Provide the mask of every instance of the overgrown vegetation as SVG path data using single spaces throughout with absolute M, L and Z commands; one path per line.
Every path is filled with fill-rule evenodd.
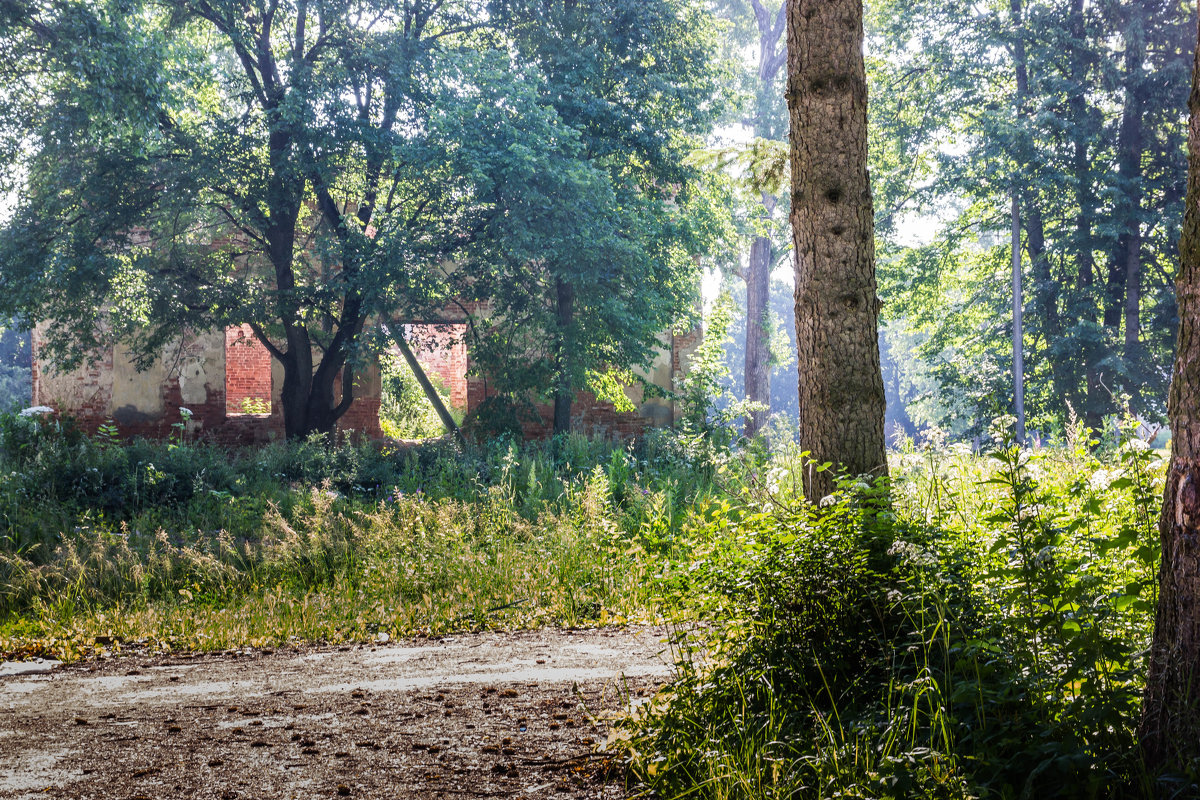
M 381 358 L 381 394 L 380 423 L 384 434 L 394 439 L 424 439 L 440 437 L 448 433 L 429 399 L 425 395 L 412 370 L 402 358 L 392 353 Z M 458 424 L 462 423 L 463 411 L 452 406 L 449 392 L 440 377 L 436 373 L 427 375 L 435 389 Z
M 799 473 L 804 462 L 793 452 L 745 475 L 729 500 L 700 509 L 687 527 L 696 537 L 694 602 L 708 618 L 724 621 L 712 642 L 680 637 L 681 677 L 630 723 L 624 743 L 637 777 L 661 797 L 752 798 L 845 798 L 1194 797 L 1197 775 L 1150 776 L 1141 772 L 1135 734 L 1154 610 L 1158 551 L 1155 526 L 1163 457 L 1131 433 L 1095 451 L 1085 441 L 1032 452 L 1017 448 L 1002 434 L 986 457 L 957 447 L 910 448 L 896 456 L 890 511 L 881 488 L 846 482 L 819 510 L 801 500 Z
M 571 437 L 524 447 L 504 438 L 463 454 L 442 441 L 407 450 L 331 443 L 318 437 L 229 454 L 220 448 L 183 441 L 184 425 L 172 443 L 118 442 L 111 428 L 86 438 L 67 421 L 48 416 L 3 415 L 0 426 L 0 654 L 46 653 L 74 659 L 93 652 L 96 641 L 145 641 L 168 648 L 208 649 L 299 640 L 339 641 L 452 630 L 555 624 L 577 625 L 668 618 L 680 609 L 679 593 L 666 597 L 665 565 L 685 561 L 677 535 L 687 517 L 686 508 L 714 491 L 685 447 L 670 436 L 652 437 L 633 449 Z
M 801 470 L 813 468 L 777 434 L 775 454 L 751 446 L 736 454 L 701 431 L 661 433 L 628 447 L 570 437 L 524 446 L 505 438 L 464 453 L 441 441 L 403 450 L 330 443 L 318 438 L 236 453 L 185 441 L 120 443 L 109 429 L 89 438 L 53 416 L 0 416 L 0 651 L 85 658 L 109 643 L 203 649 L 534 625 L 661 621 L 677 624 L 680 678 L 629 722 L 619 739 L 636 779 L 661 797 L 961 798 L 1195 796 L 1194 776 L 1146 776 L 1139 771 L 1134 735 L 1152 619 L 1158 552 L 1155 523 L 1164 459 L 1129 430 L 1117 440 L 1093 443 L 1081 434 L 1055 447 L 1022 451 L 999 432 L 988 455 L 956 445 L 909 446 L 894 455 L 891 489 L 847 482 L 818 509 L 801 500 Z M 705 619 L 704 639 L 684 621 Z

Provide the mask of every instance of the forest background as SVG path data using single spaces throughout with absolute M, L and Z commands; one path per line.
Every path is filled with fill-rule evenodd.
M 866 5 L 871 157 L 883 326 L 880 334 L 890 434 L 939 430 L 955 439 L 978 437 L 1013 396 L 1009 225 L 1014 192 L 1020 202 L 1025 293 L 1026 398 L 1030 428 L 1052 436 L 1079 420 L 1098 430 L 1103 416 L 1132 411 L 1152 424 L 1163 421 L 1176 317 L 1172 280 L 1186 178 L 1184 114 L 1193 10 L 1182 2 L 974 4 L 928 0 L 886 0 Z M 728 167 L 735 238 L 707 265 L 706 302 L 727 291 L 733 304 L 723 407 L 736 397 L 762 401 L 784 419 L 796 416 L 794 324 L 786 191 L 771 195 L 750 179 L 764 142 L 783 142 L 787 136 L 778 3 L 719 0 L 711 9 L 721 22 L 719 46 L 736 91 L 708 144 Z M 10 327 L 3 335 L 0 404 L 10 407 L 28 404 L 29 337 Z M 751 261 L 767 259 L 768 301 L 747 309 Z M 747 392 L 747 374 L 769 370 L 768 392 Z
M 1176 315 L 1173 282 L 1185 186 L 1185 107 L 1195 9 L 1179 2 L 978 4 L 904 1 L 865 4 L 871 164 L 882 310 L 881 351 L 888 402 L 888 434 L 940 431 L 956 440 L 979 437 L 998 413 L 1012 413 L 1011 213 L 1014 193 L 1020 208 L 1025 320 L 1024 343 L 1028 426 L 1048 438 L 1079 422 L 1098 431 L 1105 415 L 1132 412 L 1155 424 L 1164 420 Z M 738 216 L 743 258 L 724 264 L 723 281 L 737 307 L 727 359 L 731 397 L 747 397 L 747 283 L 750 252 L 759 236 L 770 242 L 770 304 L 752 338 L 763 337 L 770 355 L 770 409 L 788 419 L 796 415 L 794 324 L 785 192 L 774 198 L 768 214 L 758 185 L 743 185 Z M 782 141 L 787 133 L 781 69 L 763 79 L 763 50 L 775 46 L 756 9 L 772 19 L 776 6 L 725 1 L 718 11 L 727 22 L 726 52 L 742 56 L 739 78 L 744 104 L 725 122 L 740 126 L 741 145 L 727 138 L 722 154 L 746 173 L 754 169 L 745 136 Z

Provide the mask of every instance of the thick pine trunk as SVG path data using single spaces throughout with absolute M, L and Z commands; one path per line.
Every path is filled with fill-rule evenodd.
M 1176 286 L 1180 324 L 1169 404 L 1169 416 L 1173 445 L 1159 526 L 1162 550 L 1157 616 L 1139 734 L 1148 768 L 1182 770 L 1200 766 L 1200 49 L 1195 59 L 1190 99 L 1189 168 L 1187 202 L 1180 246 L 1180 264 Z
M 765 405 L 766 409 L 752 413 L 746 418 L 744 431 L 747 437 L 753 437 L 763 426 L 769 414 L 770 392 L 770 381 L 768 319 L 771 253 L 772 247 L 770 239 L 766 237 L 758 237 L 753 242 L 746 275 L 747 291 L 746 349 L 744 378 L 746 399 Z
M 791 126 L 792 220 L 796 275 L 796 318 L 799 373 L 799 442 L 817 463 L 830 462 L 849 473 L 887 475 L 884 433 L 885 399 L 878 342 L 879 303 L 876 284 L 872 200 L 867 169 L 867 93 L 863 55 L 862 0 L 791 0 L 788 5 L 788 103 Z M 808 470 L 804 492 L 815 501 L 832 491 L 832 473 Z

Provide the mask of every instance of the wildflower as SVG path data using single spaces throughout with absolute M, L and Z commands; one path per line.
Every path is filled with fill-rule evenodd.
M 1102 468 L 1097 470 L 1089 477 L 1088 482 L 1093 490 L 1106 490 L 1116 476 L 1108 470 Z
M 33 406 L 24 409 L 19 412 L 19 416 L 28 418 L 29 417 L 39 416 L 47 414 L 51 414 L 55 411 L 52 407 L 44 406 Z
M 186 420 L 191 418 L 193 416 L 193 412 L 188 408 L 184 407 L 180 407 L 179 412 L 182 418 Z

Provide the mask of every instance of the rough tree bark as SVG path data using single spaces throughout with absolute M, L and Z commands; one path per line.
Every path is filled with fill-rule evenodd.
M 1200 49 L 1196 54 L 1189 105 L 1190 117 L 1188 149 L 1189 163 L 1187 201 L 1180 245 L 1180 264 L 1176 286 L 1180 324 L 1168 410 L 1173 444 L 1159 527 L 1162 551 L 1158 605 L 1139 735 L 1149 770 L 1194 768 L 1200 761 Z
M 799 373 L 799 441 L 817 463 L 830 462 L 849 473 L 887 475 L 884 433 L 885 395 L 881 372 L 877 330 L 880 305 L 877 295 L 872 200 L 867 169 L 867 93 L 863 55 L 862 0 L 788 0 L 788 106 L 791 125 L 792 221 L 796 276 L 796 318 Z M 806 496 L 816 501 L 832 490 L 832 473 L 808 470 L 805 480 Z

